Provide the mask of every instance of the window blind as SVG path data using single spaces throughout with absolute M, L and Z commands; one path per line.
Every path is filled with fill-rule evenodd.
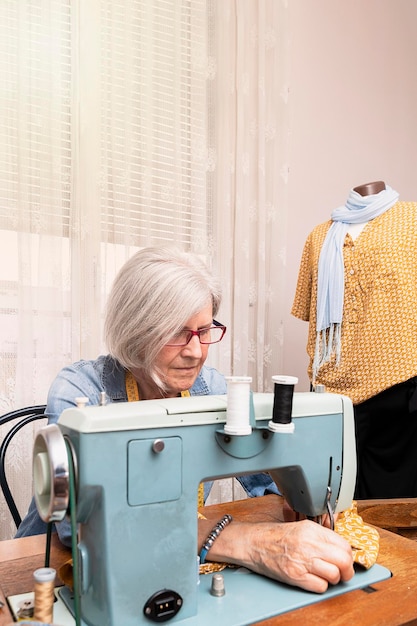
M 0 72 L 2 84 L 0 91 L 0 228 L 18 231 L 64 233 L 68 234 L 70 206 L 71 155 L 71 0 L 54 0 L 47 5 L 39 1 L 18 0 L 19 2 L 0 2 Z
M 206 239 L 209 222 L 206 205 L 206 9 L 206 0 L 47 0 L 21 0 L 0 4 L 0 67 L 3 83 L 0 98 L 0 229 L 73 236 L 76 212 L 94 211 L 100 221 L 101 241 L 109 243 L 128 243 L 135 246 L 173 242 L 188 248 L 192 241 Z M 94 201 L 80 207 L 79 190 L 85 190 L 89 185 L 95 189 Z M 98 59 L 90 81 L 84 71 L 93 58 Z M 84 18 L 90 12 L 96 19 Z M 94 125 L 98 133 L 89 132 Z
M 206 77 L 205 72 L 205 1 L 192 0 L 177 2 L 161 1 L 128 3 L 109 1 L 102 4 L 102 21 L 101 44 L 104 53 L 100 69 L 102 78 L 101 125 L 101 161 L 105 166 L 100 203 L 103 207 L 102 240 L 122 242 L 127 231 L 133 245 L 165 243 L 173 240 L 187 246 L 192 240 L 206 233 L 207 223 L 205 200 L 206 175 L 204 154 Z

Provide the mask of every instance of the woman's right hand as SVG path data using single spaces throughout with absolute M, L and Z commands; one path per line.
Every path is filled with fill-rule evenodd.
M 312 521 L 305 520 L 298 522 L 272 523 L 240 523 L 235 521 L 225 528 L 214 543 L 207 560 L 225 562 L 245 567 L 257 573 L 306 590 L 318 593 L 326 591 L 329 585 L 335 585 L 342 581 L 349 581 L 354 575 L 352 551 L 348 542 L 331 530 Z

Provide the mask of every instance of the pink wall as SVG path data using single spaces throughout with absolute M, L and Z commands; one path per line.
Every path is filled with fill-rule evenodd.
M 333 208 L 343 204 L 351 188 L 365 182 L 383 180 L 399 192 L 403 200 L 417 200 L 417 39 L 414 34 L 417 21 L 417 1 L 410 0 L 288 0 L 291 36 L 291 129 L 287 266 L 287 282 L 286 289 L 288 304 L 285 320 L 284 373 L 298 376 L 300 380 L 297 391 L 308 390 L 306 344 L 307 324 L 292 317 L 290 313 L 302 250 L 306 236 L 315 225 L 328 219 Z

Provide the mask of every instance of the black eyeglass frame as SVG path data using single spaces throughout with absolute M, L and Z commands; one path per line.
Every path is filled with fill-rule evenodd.
M 168 347 L 184 347 L 189 344 L 189 343 L 194 336 L 198 336 L 201 345 L 211 345 L 220 342 L 223 338 L 228 328 L 216 320 L 213 319 L 213 325 L 207 328 L 203 328 L 196 331 L 187 329 L 181 332 L 189 332 L 189 337 L 186 343 L 176 344 L 172 344 L 170 343 L 164 344 Z M 220 337 L 220 338 L 215 341 L 206 342 L 201 340 L 201 333 L 209 330 L 214 328 L 221 328 L 223 332 Z

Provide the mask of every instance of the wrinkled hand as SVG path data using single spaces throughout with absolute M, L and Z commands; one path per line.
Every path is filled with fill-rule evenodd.
M 299 522 L 277 523 L 233 523 L 221 533 L 210 552 L 211 559 L 240 565 L 260 574 L 303 589 L 318 593 L 323 593 L 331 585 L 350 580 L 354 574 L 352 552 L 349 543 L 331 530 L 309 520 L 304 520 Z

